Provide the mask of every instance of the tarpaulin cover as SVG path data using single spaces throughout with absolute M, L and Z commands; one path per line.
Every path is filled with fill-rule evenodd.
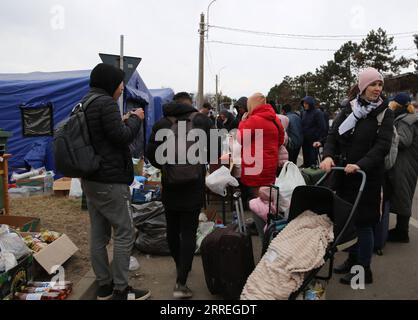
M 28 163 L 37 165 L 43 158 L 44 164 L 48 170 L 54 170 L 54 163 L 52 156 L 51 137 L 23 137 L 22 132 L 22 119 L 20 106 L 24 105 L 35 108 L 47 103 L 53 103 L 53 122 L 55 126 L 68 117 L 74 107 L 89 90 L 89 84 L 90 70 L 82 71 L 54 72 L 49 73 L 37 72 L 25 74 L 0 74 L 0 128 L 13 133 L 12 137 L 8 140 L 8 152 L 13 155 L 9 162 L 11 169 L 27 167 Z M 146 113 L 146 138 L 148 139 L 155 121 L 154 106 L 154 99 L 136 70 L 125 90 L 125 98 L 134 99 L 141 98 L 147 102 Z M 29 161 L 25 164 L 25 156 Z M 36 158 L 36 161 L 31 161 Z

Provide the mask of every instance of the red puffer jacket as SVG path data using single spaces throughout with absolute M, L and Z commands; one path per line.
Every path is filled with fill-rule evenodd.
M 271 106 L 267 104 L 256 107 L 248 119 L 241 122 L 239 126 L 238 140 L 242 146 L 242 169 L 241 180 L 243 184 L 252 187 L 267 186 L 275 182 L 278 164 L 279 148 L 284 142 L 284 130 L 282 125 Z M 256 135 L 256 129 L 262 129 L 261 134 Z

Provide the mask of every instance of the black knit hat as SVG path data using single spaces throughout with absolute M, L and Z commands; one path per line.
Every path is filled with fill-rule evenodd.
M 247 104 L 248 100 L 247 97 L 242 97 L 235 103 L 234 107 L 238 109 L 239 108 L 241 108 L 247 111 L 248 111 Z
M 113 95 L 117 89 L 124 79 L 125 73 L 120 69 L 107 64 L 101 63 L 96 66 L 92 71 L 90 77 L 90 87 L 99 88 L 105 90 L 109 95 L 113 97 Z

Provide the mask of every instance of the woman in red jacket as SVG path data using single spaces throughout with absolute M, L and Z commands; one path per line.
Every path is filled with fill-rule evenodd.
M 263 186 L 268 186 L 275 183 L 279 157 L 279 148 L 284 142 L 284 129 L 276 114 L 271 106 L 267 104 L 265 96 L 260 93 L 256 93 L 248 99 L 248 112 L 243 118 L 239 125 L 238 140 L 242 146 L 242 159 L 241 168 L 242 166 L 241 180 L 242 184 L 250 189 L 250 195 L 249 200 L 257 197 L 259 188 Z M 255 214 L 253 215 L 261 240 L 263 240 L 265 222 Z

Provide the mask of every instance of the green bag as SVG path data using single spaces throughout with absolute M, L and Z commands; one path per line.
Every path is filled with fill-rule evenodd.
M 302 175 L 307 185 L 314 185 L 325 175 L 325 171 L 315 166 L 311 167 L 302 169 L 301 172 Z

